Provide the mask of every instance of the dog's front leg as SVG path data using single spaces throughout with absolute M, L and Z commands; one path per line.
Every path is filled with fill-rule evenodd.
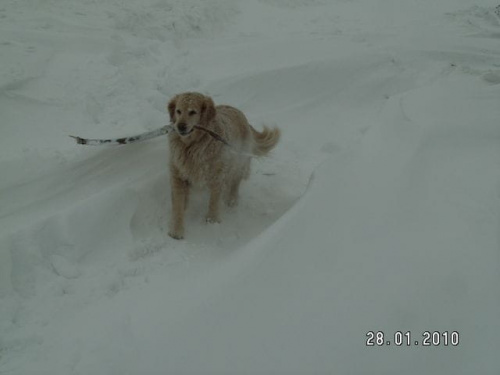
M 220 184 L 213 184 L 210 188 L 210 194 L 208 212 L 206 218 L 206 223 L 220 223 L 219 213 L 219 209 L 221 194 L 221 188 Z
M 189 186 L 188 182 L 183 180 L 178 176 L 178 172 L 174 169 L 172 169 L 171 178 L 171 190 L 172 212 L 169 235 L 170 236 L 175 239 L 182 239 L 184 236 L 184 214 L 189 192 Z

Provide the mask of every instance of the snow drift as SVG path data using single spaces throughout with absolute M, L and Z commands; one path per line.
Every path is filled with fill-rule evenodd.
M 464 0 L 439 2 L 276 0 L 228 1 L 224 0 L 123 2 L 99 1 L 8 2 L 0 7 L 0 177 L 0 373 L 13 374 L 269 374 L 273 373 L 398 374 L 495 374 L 500 370 L 497 358 L 500 304 L 499 284 L 500 127 L 500 70 L 497 49 L 500 27 L 497 3 Z M 92 148 L 75 145 L 68 134 L 94 138 L 126 136 L 159 128 L 167 122 L 165 103 L 178 91 L 197 90 L 211 95 L 216 103 L 228 103 L 243 110 L 253 125 L 278 125 L 283 131 L 282 141 L 270 158 L 254 160 L 251 178 L 242 188 L 240 207 L 223 211 L 223 223 L 207 226 L 202 220 L 207 197 L 199 193 L 187 213 L 188 231 L 185 241 L 175 241 L 166 235 L 170 207 L 165 138 L 126 146 Z M 459 332 L 460 345 L 421 347 L 423 331 Z M 368 331 L 385 332 L 384 346 L 366 347 Z M 395 331 L 412 332 L 411 347 L 393 345 Z

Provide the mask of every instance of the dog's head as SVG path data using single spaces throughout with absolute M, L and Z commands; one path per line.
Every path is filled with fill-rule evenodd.
M 168 109 L 171 121 L 177 133 L 181 136 L 187 136 L 194 130 L 194 126 L 197 125 L 206 126 L 215 116 L 215 109 L 214 104 L 211 98 L 198 93 L 182 93 L 184 94 L 179 94 L 172 98 L 168 104 Z

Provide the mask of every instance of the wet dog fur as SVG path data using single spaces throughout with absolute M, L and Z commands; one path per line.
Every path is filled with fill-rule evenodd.
M 171 121 L 175 131 L 169 133 L 170 169 L 172 212 L 169 234 L 172 238 L 181 239 L 185 236 L 184 213 L 187 206 L 191 187 L 198 186 L 208 189 L 210 193 L 208 211 L 205 218 L 208 223 L 220 223 L 220 199 L 230 207 L 238 204 L 238 193 L 241 180 L 249 178 L 251 155 L 264 156 L 277 145 L 281 131 L 277 128 L 270 129 L 266 127 L 260 132 L 254 129 L 240 110 L 226 105 L 215 105 L 211 98 L 199 93 L 189 92 L 176 95 L 171 99 L 167 106 Z M 206 132 L 194 127 L 200 126 L 216 133 L 232 146 L 229 147 Z

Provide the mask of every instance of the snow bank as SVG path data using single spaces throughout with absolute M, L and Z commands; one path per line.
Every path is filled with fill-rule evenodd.
M 479 5 L 469 0 L 439 2 L 276 0 L 147 1 L 141 2 L 56 1 L 35 5 L 27 1 L 8 2 L 0 7 L 0 106 L 2 135 L 0 151 L 0 372 L 16 374 L 157 373 L 436 373 L 443 374 L 496 373 L 499 369 L 495 353 L 500 307 L 498 242 L 500 191 L 498 132 L 500 76 L 496 51 L 499 36 L 497 2 Z M 164 105 L 174 93 L 193 89 L 211 94 L 216 102 L 239 106 L 257 128 L 262 123 L 281 126 L 284 138 L 271 158 L 254 160 L 251 179 L 242 187 L 240 207 L 223 211 L 223 223 L 208 227 L 202 220 L 207 198 L 203 193 L 195 196 L 187 214 L 187 239 L 178 242 L 165 235 L 170 210 L 166 139 L 158 138 L 147 143 L 113 148 L 77 147 L 67 135 L 107 137 L 130 135 L 162 126 L 167 120 Z M 397 330 L 411 331 L 413 340 L 421 340 L 423 331 L 458 331 L 461 343 L 456 347 L 366 347 L 367 331 L 384 331 L 390 340 Z

